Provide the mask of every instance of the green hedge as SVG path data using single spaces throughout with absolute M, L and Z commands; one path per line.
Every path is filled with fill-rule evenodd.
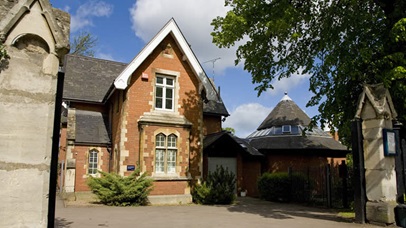
M 308 200 L 310 195 L 309 193 L 311 188 L 306 177 L 301 174 L 291 174 L 290 176 L 287 172 L 271 173 L 267 172 L 262 175 L 258 180 L 258 188 L 260 195 L 260 197 L 266 200 L 271 201 L 287 202 L 291 201 L 298 202 L 304 202 Z
M 89 176 L 88 180 L 87 182 L 92 192 L 99 198 L 101 203 L 108 205 L 115 206 L 134 206 L 145 205 L 149 203 L 147 198 L 149 194 L 152 189 L 152 184 L 153 180 L 147 177 L 146 173 L 140 174 L 139 168 L 128 177 L 124 177 L 114 173 L 110 173 L 100 172 L 102 176 L 100 177 L 95 177 Z
M 235 187 L 236 179 L 234 174 L 221 166 L 219 166 L 213 173 L 209 173 L 206 181 L 200 185 L 196 185 L 192 191 L 193 201 L 200 204 L 230 204 L 234 202 L 236 196 L 234 191 Z

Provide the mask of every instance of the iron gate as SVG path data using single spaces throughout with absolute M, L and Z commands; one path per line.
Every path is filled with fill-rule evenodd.
M 348 188 L 347 181 L 348 183 L 347 167 L 344 162 L 340 165 L 333 165 L 329 164 L 318 166 L 309 167 L 299 170 L 300 169 L 289 168 L 288 172 L 291 178 L 292 192 L 295 192 L 293 201 L 301 202 L 313 205 L 324 206 L 338 208 L 348 207 L 348 194 L 351 190 Z

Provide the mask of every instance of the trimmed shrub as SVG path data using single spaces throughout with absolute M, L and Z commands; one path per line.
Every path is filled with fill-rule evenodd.
M 114 173 L 108 173 L 99 171 L 102 176 L 97 178 L 90 176 L 87 182 L 92 192 L 99 198 L 101 203 L 112 206 L 135 206 L 144 205 L 148 204 L 148 196 L 152 189 L 152 179 L 148 178 L 144 172 L 141 176 L 138 168 L 129 177 L 124 177 Z
M 214 172 L 208 174 L 207 180 L 200 185 L 196 185 L 192 193 L 194 203 L 205 204 L 230 204 L 234 202 L 236 196 L 234 192 L 236 180 L 235 179 L 235 175 L 231 172 L 219 165 Z
M 260 195 L 260 197 L 266 200 L 271 201 L 289 201 L 290 199 L 290 194 L 291 184 L 290 179 L 288 173 L 265 173 L 259 178 L 258 183 L 258 188 Z
M 264 173 L 258 180 L 258 188 L 260 195 L 260 197 L 266 200 L 271 201 L 287 202 L 291 201 L 296 202 L 304 202 L 308 201 L 310 196 L 311 188 L 312 187 L 306 177 L 302 174 L 298 173 L 294 173 L 290 175 L 285 172 L 281 172 L 277 173 Z

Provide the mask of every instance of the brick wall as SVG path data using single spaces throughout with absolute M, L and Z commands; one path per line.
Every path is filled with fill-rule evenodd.
M 188 186 L 188 182 L 186 181 L 155 181 L 153 184 L 153 190 L 150 195 L 179 195 L 187 193 Z
M 206 135 L 219 132 L 222 130 L 222 125 L 221 116 L 204 115 L 203 120 L 204 120 L 203 129 L 203 134 Z
M 75 189 L 76 192 L 84 191 L 88 191 L 90 190 L 86 183 L 88 174 L 88 157 L 90 149 L 94 149 L 98 150 L 98 169 L 105 172 L 108 172 L 109 153 L 105 147 L 82 146 L 76 145 L 72 151 L 73 153 L 73 158 L 76 159 L 76 166 Z
M 202 133 L 203 120 L 202 103 L 199 94 L 199 81 L 186 61 L 182 61 L 183 55 L 170 34 L 137 69 L 132 75 L 129 85 L 125 91 L 116 90 L 108 102 L 108 107 L 112 124 L 112 154 L 113 158 L 112 167 L 113 171 L 126 176 L 130 174 L 126 169 L 127 165 L 140 166 L 142 172 L 146 172 L 150 175 L 154 175 L 155 163 L 155 137 L 158 132 L 176 133 L 178 140 L 177 171 L 179 177 L 187 177 L 189 173 L 193 176 L 200 176 L 201 163 Z M 154 113 L 154 98 L 155 78 L 156 72 L 176 77 L 175 98 L 175 106 L 173 114 L 184 117 L 192 123 L 192 127 L 158 123 L 139 124 L 139 120 L 149 113 Z M 169 181 L 159 180 L 154 183 L 153 195 L 168 194 L 185 194 L 188 188 L 187 181 Z M 141 78 L 144 73 L 149 78 Z M 212 119 L 211 125 L 217 127 Z
M 274 172 L 287 172 L 289 168 L 290 167 L 291 167 L 295 170 L 304 170 L 308 168 L 306 167 L 319 167 L 328 164 L 328 159 L 324 157 L 305 156 L 295 155 L 268 155 L 267 158 L 268 163 L 265 171 Z

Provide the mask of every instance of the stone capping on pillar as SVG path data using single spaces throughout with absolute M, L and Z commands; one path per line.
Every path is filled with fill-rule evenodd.
M 34 3 L 38 3 L 42 9 L 41 13 L 49 27 L 49 31 L 54 39 L 55 45 L 55 50 L 54 50 L 60 59 L 63 59 L 63 56 L 69 52 L 69 38 L 70 18 L 69 14 L 61 10 L 53 8 L 48 0 L 22 0 L 24 1 L 19 1 L 15 4 L 7 5 L 7 6 L 11 7 L 8 13 L 4 15 L 4 17 L 0 18 L 0 41 L 3 42 L 5 41 L 10 32 L 28 12 L 29 13 Z
M 397 113 L 395 109 L 390 95 L 388 90 L 384 86 L 381 82 L 380 84 L 369 85 L 369 84 L 364 85 L 363 91 L 359 97 L 358 104 L 355 116 L 355 118 L 361 118 L 362 113 L 365 103 L 365 102 L 369 101 L 371 103 L 376 116 L 370 118 L 383 117 L 386 119 L 390 118 L 395 120 L 397 116 Z M 367 118 L 363 115 L 363 119 Z

